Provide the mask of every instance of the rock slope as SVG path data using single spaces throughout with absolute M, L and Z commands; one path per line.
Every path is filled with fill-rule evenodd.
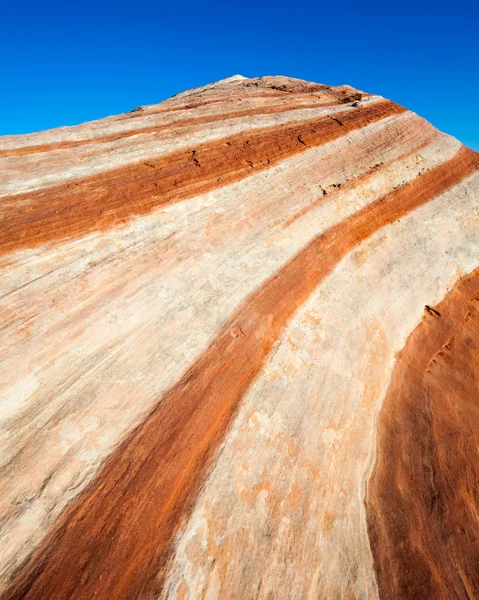
M 479 260 L 479 156 L 396 103 L 345 86 L 331 87 L 283 77 L 248 79 L 236 76 L 127 113 L 74 127 L 0 139 L 0 444 L 0 596 L 2 600 L 133 599 L 312 599 L 473 598 L 479 596 L 479 410 L 478 406 Z

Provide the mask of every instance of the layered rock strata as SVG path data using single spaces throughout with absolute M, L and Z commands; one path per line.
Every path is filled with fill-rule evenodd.
M 0 591 L 2 600 L 247 598 L 472 598 L 479 594 L 477 529 L 477 315 L 479 251 L 479 156 L 396 103 L 345 86 L 331 87 L 282 77 L 232 78 L 121 115 L 74 127 L 0 139 L 0 374 Z

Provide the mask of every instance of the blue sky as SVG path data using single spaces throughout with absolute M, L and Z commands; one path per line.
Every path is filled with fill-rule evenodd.
M 238 73 L 249 77 L 281 74 L 333 85 L 347 83 L 365 91 L 391 98 L 430 120 L 435 126 L 457 137 L 467 145 L 479 151 L 479 2 L 470 0 L 451 2 L 424 0 L 396 2 L 336 1 L 320 2 L 243 0 L 216 2 L 201 0 L 180 2 L 156 0 L 129 1 L 27 2 L 9 1 L 3 9 L 0 25 L 0 134 L 24 133 L 64 125 L 69 125 L 127 111 L 141 104 L 155 103 L 177 92 Z

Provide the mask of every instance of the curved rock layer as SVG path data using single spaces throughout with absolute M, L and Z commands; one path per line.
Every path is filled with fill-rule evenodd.
M 479 267 L 479 156 L 400 106 L 345 86 L 334 88 L 281 77 L 253 79 L 234 77 L 125 114 L 78 126 L 0 140 L 0 340 L 0 482 L 0 591 L 2 599 L 311 598 L 445 597 L 449 588 L 461 599 L 476 593 L 473 514 L 475 486 L 473 290 L 475 275 L 459 285 L 439 307 L 433 308 L 463 275 Z M 447 361 L 428 363 L 453 334 L 458 341 Z M 452 477 L 462 468 L 458 495 Z
M 459 281 L 443 302 L 433 308 L 427 306 L 423 320 L 409 338 L 398 359 L 378 422 L 378 453 L 376 465 L 368 489 L 368 519 L 373 553 L 377 568 L 381 598 L 479 598 L 479 519 L 477 509 L 479 495 L 479 270 Z

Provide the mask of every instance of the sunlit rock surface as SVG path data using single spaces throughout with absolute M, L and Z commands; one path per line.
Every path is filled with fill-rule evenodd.
M 35 134 L 0 138 L 0 575 L 2 599 L 274 599 L 479 598 L 479 404 L 479 316 L 479 156 L 407 110 L 387 100 L 346 86 L 331 87 L 283 77 L 248 79 L 236 76 L 115 117 Z

